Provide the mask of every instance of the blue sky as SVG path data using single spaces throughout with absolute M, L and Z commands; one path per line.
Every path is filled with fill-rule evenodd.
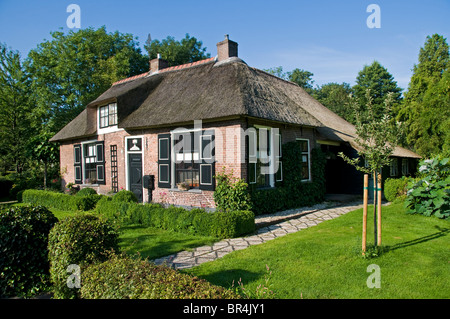
M 81 28 L 106 26 L 108 32 L 130 33 L 137 37 L 142 47 L 150 32 L 153 39 L 163 39 L 170 35 L 180 40 L 187 33 L 202 41 L 207 50 L 212 56 L 216 56 L 216 43 L 224 39 L 224 34 L 229 34 L 231 39 L 239 43 L 239 56 L 251 66 L 263 69 L 282 66 L 286 72 L 299 67 L 314 73 L 313 78 L 318 85 L 330 82 L 347 82 L 353 85 L 358 72 L 366 65 L 378 60 L 394 77 L 400 87 L 406 89 L 410 79 L 412 66 L 417 62 L 419 50 L 423 45 L 427 35 L 440 34 L 448 39 L 450 31 L 450 0 L 391 0 L 295 1 L 291 0 L 263 1 L 245 0 L 211 1 L 131 0 L 127 1 L 43 0 L 0 0 L 0 41 L 13 49 L 20 51 L 23 57 L 45 39 L 51 39 L 50 32 L 62 28 L 66 31 L 70 30 L 65 23 L 69 14 L 65 10 L 71 2 L 81 7 Z M 377 4 L 381 10 L 381 28 L 368 28 L 366 21 L 371 13 L 365 12 L 368 4 Z

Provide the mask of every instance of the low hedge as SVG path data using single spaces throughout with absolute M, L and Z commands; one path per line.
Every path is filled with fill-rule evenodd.
M 39 190 L 25 190 L 22 195 L 22 202 L 34 205 L 41 205 L 47 207 L 65 211 L 76 211 L 74 210 L 86 211 L 94 209 L 97 203 L 103 196 L 94 194 L 85 196 L 77 196 L 49 191 Z
M 100 264 L 89 265 L 83 272 L 83 276 L 81 286 L 81 298 L 86 299 L 237 299 L 241 297 L 232 291 L 219 286 L 213 285 L 205 280 L 186 274 L 181 273 L 165 266 L 157 266 L 144 260 L 131 258 L 124 255 L 121 256 L 113 255 L 110 259 Z
M 182 208 L 173 206 L 165 208 L 158 204 L 140 204 L 132 202 L 126 202 L 116 201 L 110 198 L 104 197 L 97 203 L 96 212 L 114 221 L 125 224 L 140 224 L 149 227 L 153 227 L 180 232 L 205 236 L 211 236 L 221 238 L 230 238 L 253 232 L 255 228 L 254 215 L 251 211 L 233 211 L 209 213 L 201 209 L 195 209 L 189 210 Z

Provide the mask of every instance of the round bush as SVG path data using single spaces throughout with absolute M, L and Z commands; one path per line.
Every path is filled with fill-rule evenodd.
M 93 215 L 86 214 L 82 214 L 68 217 L 56 224 L 50 232 L 49 237 L 49 245 L 50 277 L 53 284 L 55 298 L 73 299 L 79 297 L 79 287 L 68 288 L 68 278 L 74 274 L 67 270 L 70 265 L 76 265 L 81 268 L 81 273 L 86 266 L 90 264 L 105 261 L 111 251 L 118 251 L 118 232 L 110 222 Z
M 97 193 L 94 189 L 90 188 L 87 187 L 82 189 L 76 193 L 76 196 L 83 196 L 96 195 Z
M 48 252 L 47 248 L 48 240 L 48 235 L 52 227 L 58 220 L 49 210 L 41 206 L 34 207 L 26 206 L 21 207 L 14 207 L 0 213 L 0 296 L 28 296 L 36 293 L 42 290 L 48 281 L 49 271 Z
M 386 179 L 384 186 L 384 194 L 386 198 L 389 202 L 392 202 L 399 198 L 400 199 L 406 199 L 407 185 L 409 181 L 409 178 L 405 177 L 401 177 L 403 178 L 396 179 L 392 179 L 390 178 Z
M 114 195 L 113 195 L 112 199 L 113 201 L 130 202 L 138 202 L 138 200 L 135 195 L 132 191 L 124 190 L 122 190 L 120 191 Z

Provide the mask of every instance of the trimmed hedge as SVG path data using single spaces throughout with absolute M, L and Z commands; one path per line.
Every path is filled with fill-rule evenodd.
M 86 266 L 90 264 L 103 262 L 109 258 L 110 252 L 119 251 L 118 242 L 119 234 L 115 227 L 108 221 L 93 215 L 87 214 L 78 214 L 66 218 L 56 224 L 51 230 L 49 234 L 48 246 L 50 267 L 50 275 L 53 286 L 54 297 L 57 298 L 69 299 L 78 298 L 80 291 L 77 287 L 69 288 L 67 282 L 70 275 L 67 270 L 69 265 L 75 264 L 79 266 L 84 280 L 84 270 Z
M 88 266 L 83 272 L 83 277 L 81 285 L 81 297 L 85 299 L 237 299 L 241 297 L 232 291 L 219 286 L 213 285 L 205 280 L 186 274 L 181 273 L 165 266 L 157 266 L 146 261 L 125 256 L 121 256 L 113 255 L 109 260 L 102 263 Z
M 78 210 L 82 211 L 86 211 L 94 209 L 97 203 L 103 196 L 99 195 L 77 196 L 49 191 L 39 190 L 24 190 L 22 197 L 22 202 L 34 205 L 40 205 L 53 208 L 60 210 L 67 211 L 74 211 Z
M 175 207 L 171 207 L 165 208 L 158 204 L 140 204 L 132 202 L 128 202 L 114 201 L 114 199 L 104 197 L 97 203 L 96 212 L 114 221 L 125 224 L 140 224 L 149 227 L 153 227 L 180 232 L 205 236 L 211 236 L 221 238 L 230 238 L 253 232 L 255 228 L 254 215 L 251 211 L 234 211 L 209 213 L 201 209 L 197 209 L 187 210 L 183 208 Z
M 48 235 L 52 227 L 58 220 L 51 212 L 44 207 L 32 207 L 25 206 L 21 207 L 14 207 L 0 213 L 0 296 L 29 296 L 42 290 L 49 278 L 49 263 L 47 258 L 48 252 L 47 248 L 48 240 Z

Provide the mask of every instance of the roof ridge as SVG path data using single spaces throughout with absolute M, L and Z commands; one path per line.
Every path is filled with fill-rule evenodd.
M 172 71 L 184 69 L 192 67 L 210 62 L 216 59 L 213 57 L 211 58 L 205 59 L 180 65 L 170 67 L 159 70 L 158 74 L 159 73 L 162 73 Z M 149 75 L 149 71 L 141 74 L 130 77 L 114 82 L 112 85 L 113 86 L 131 81 Z

